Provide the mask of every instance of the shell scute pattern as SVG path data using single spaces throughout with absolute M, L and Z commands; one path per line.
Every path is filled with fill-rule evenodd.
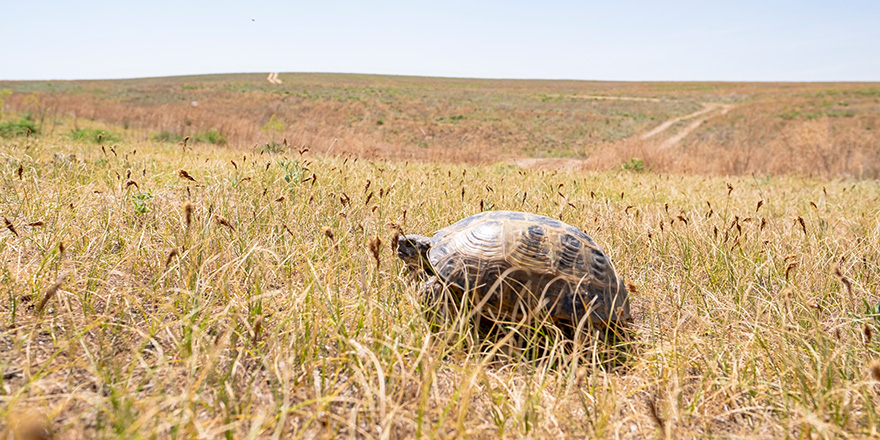
M 437 232 L 433 237 L 428 259 L 441 279 L 450 285 L 482 295 L 491 295 L 488 306 L 502 312 L 514 312 L 524 299 L 524 295 L 533 297 L 528 302 L 542 304 L 552 316 L 570 320 L 589 314 L 592 322 L 606 322 L 610 319 L 629 319 L 629 309 L 626 291 L 605 254 L 585 232 L 560 221 L 543 216 L 517 212 L 491 211 L 468 217 Z M 623 316 L 617 316 L 613 302 L 623 306 Z
M 553 243 L 548 236 L 548 232 L 543 226 L 525 221 L 510 221 L 505 224 L 504 244 L 504 258 L 511 266 L 526 269 L 536 273 L 551 273 L 553 269 L 552 261 L 553 253 Z
M 503 262 L 503 249 L 501 245 L 502 235 L 504 231 L 502 221 L 488 220 L 472 224 L 474 217 L 470 217 L 447 228 L 436 234 L 433 240 L 438 240 L 432 247 L 429 253 L 429 260 L 441 278 L 463 289 L 478 287 L 481 278 L 488 274 L 493 266 L 500 266 Z
M 582 251 L 583 243 L 574 236 L 568 233 L 566 233 L 560 236 L 561 250 L 558 255 L 557 262 L 557 267 L 560 272 L 571 273 L 575 271 L 582 272 L 586 265 L 586 260 Z

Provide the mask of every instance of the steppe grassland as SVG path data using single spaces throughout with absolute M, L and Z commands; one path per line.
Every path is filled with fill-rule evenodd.
M 880 156 L 875 145 L 880 144 L 880 87 L 877 83 L 722 83 L 493 80 L 333 74 L 281 73 L 282 85 L 267 82 L 265 74 L 237 74 L 93 81 L 0 81 L 0 91 L 10 90 L 6 110 L 32 113 L 48 134 L 56 131 L 55 118 L 72 117 L 82 126 L 98 122 L 123 126 L 130 139 L 149 139 L 157 135 L 180 138 L 212 130 L 229 139 L 229 144 L 250 146 L 287 138 L 297 145 L 319 146 L 323 152 L 332 144 L 331 154 L 348 153 L 375 159 L 429 160 L 476 164 L 492 163 L 500 157 L 563 157 L 583 160 L 579 167 L 597 172 L 615 168 L 635 157 L 655 172 L 693 173 L 706 175 L 797 174 L 830 177 L 880 178 Z M 659 136 L 643 141 L 639 136 L 672 118 L 694 113 L 706 104 L 729 106 L 727 112 L 713 111 L 707 120 L 673 148 L 658 148 L 666 138 L 693 121 L 689 119 Z M 284 124 L 279 132 L 263 130 L 274 116 Z M 641 100 L 597 98 L 637 98 Z
M 2 215 L 10 222 L 0 233 L 2 307 L 0 311 L 0 419 L 10 431 L 26 423 L 47 427 L 60 438 L 247 437 L 266 438 L 560 437 L 682 438 L 703 436 L 865 438 L 878 436 L 878 287 L 880 255 L 879 191 L 876 182 L 775 177 L 720 178 L 619 172 L 570 174 L 524 170 L 501 163 L 487 166 L 370 161 L 297 152 L 261 156 L 253 151 L 126 140 L 116 145 L 82 144 L 49 136 L 2 140 Z M 418 287 L 389 252 L 393 222 L 409 233 L 429 233 L 482 208 L 537 211 L 582 227 L 602 245 L 631 286 L 635 321 L 627 358 L 618 364 L 595 361 L 607 349 L 596 344 L 579 357 L 551 349 L 552 361 L 530 362 L 497 346 L 480 346 L 451 330 L 431 331 L 417 303 Z M 379 268 L 369 247 L 379 239 Z

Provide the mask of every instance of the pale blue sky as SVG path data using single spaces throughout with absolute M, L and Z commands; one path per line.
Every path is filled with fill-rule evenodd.
M 880 81 L 880 1 L 607 1 L 512 1 L 472 2 L 455 0 L 428 2 L 402 1 L 161 1 L 106 1 L 1 0 L 0 5 L 0 79 L 72 79 L 115 78 L 237 72 L 339 72 L 468 77 L 623 80 L 868 81 Z

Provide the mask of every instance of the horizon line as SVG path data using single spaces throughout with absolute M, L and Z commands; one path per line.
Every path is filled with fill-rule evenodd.
M 342 72 L 318 71 L 240 71 L 236 72 L 224 72 L 202 73 L 173 74 L 150 76 L 133 76 L 65 79 L 66 78 L 12 79 L 0 79 L 0 82 L 34 82 L 57 81 L 71 82 L 78 81 L 108 81 L 174 78 L 201 76 L 242 75 L 275 73 L 286 74 L 370 76 L 412 78 L 496 81 L 538 81 L 571 82 L 646 83 L 738 83 L 785 84 L 838 84 L 842 83 L 863 84 L 880 83 L 880 79 L 876 80 L 746 80 L 720 79 L 684 79 L 680 80 L 632 79 L 589 79 L 567 78 L 534 78 L 462 76 L 430 75 L 387 73 Z

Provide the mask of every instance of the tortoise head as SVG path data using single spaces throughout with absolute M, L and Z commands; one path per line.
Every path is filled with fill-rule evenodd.
M 428 261 L 427 253 L 431 246 L 431 238 L 413 234 L 400 237 L 398 242 L 397 253 L 398 257 L 402 259 L 407 266 L 414 270 L 426 270 L 431 271 L 431 267 Z

